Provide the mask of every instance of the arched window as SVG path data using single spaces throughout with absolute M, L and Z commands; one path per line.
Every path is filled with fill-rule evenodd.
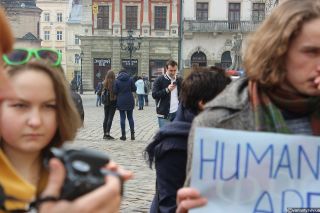
M 226 51 L 222 54 L 221 59 L 221 67 L 225 69 L 231 66 L 232 65 L 232 61 L 230 51 Z
M 194 53 L 191 57 L 191 65 L 194 65 L 202 67 L 203 66 L 207 66 L 207 59 L 205 54 L 201 51 L 198 51 Z

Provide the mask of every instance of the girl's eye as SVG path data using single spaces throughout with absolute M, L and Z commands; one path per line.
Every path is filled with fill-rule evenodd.
M 47 103 L 46 108 L 52 109 L 56 109 L 56 104 L 48 104 Z
M 28 106 L 26 104 L 20 103 L 19 103 L 12 104 L 12 107 L 19 108 L 25 108 Z

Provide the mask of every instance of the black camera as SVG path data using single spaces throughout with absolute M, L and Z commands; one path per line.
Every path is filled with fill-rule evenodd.
M 175 81 L 172 82 L 173 85 L 177 85 L 177 82 Z
M 63 187 L 61 191 L 60 199 L 73 200 L 78 197 L 87 193 L 97 188 L 105 183 L 105 175 L 109 175 L 103 167 L 109 162 L 109 157 L 104 153 L 93 150 L 86 149 L 82 149 L 60 148 L 51 148 L 52 156 L 57 158 L 62 161 L 65 167 L 66 171 L 66 176 Z

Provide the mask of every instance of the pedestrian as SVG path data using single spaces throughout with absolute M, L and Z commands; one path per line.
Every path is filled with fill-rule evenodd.
M 143 79 L 142 81 L 142 77 L 138 76 L 138 78 L 136 82 L 135 81 L 136 89 L 137 87 L 136 93 L 138 97 L 138 103 L 139 109 L 137 110 L 143 110 L 144 104 L 144 99 L 145 93 L 144 89 L 145 85 Z
M 116 96 L 113 90 L 113 87 L 115 83 L 115 73 L 111 70 L 109 70 L 106 75 L 103 84 L 103 88 L 102 97 L 104 108 L 104 115 L 103 128 L 104 136 L 103 134 L 103 139 L 111 140 L 116 139 L 110 135 L 110 132 L 114 116 L 116 109 L 116 105 L 117 101 Z
M 135 106 L 138 106 L 138 96 L 136 92 L 137 91 L 133 92 L 134 102 L 135 102 Z M 136 75 L 132 77 L 134 83 L 138 80 L 138 76 Z
M 74 91 L 78 92 L 78 85 L 76 76 L 75 74 L 71 82 L 71 90 Z
M 80 95 L 77 91 L 77 88 L 71 85 L 70 88 L 71 92 L 71 96 L 75 104 L 79 115 L 81 120 L 83 126 L 84 120 L 84 111 L 83 106 L 82 99 Z M 61 71 L 63 72 L 62 68 Z
M 291 134 L 297 134 L 319 136 L 320 132 L 320 0 L 287 0 L 277 6 L 261 25 L 248 42 L 244 57 L 244 67 L 247 77 L 235 81 L 213 100 L 207 104 L 203 112 L 194 119 L 188 142 L 188 161 L 187 172 L 188 176 L 186 184 L 190 183 L 190 173 L 195 127 L 209 127 L 252 131 L 256 131 Z M 192 189 L 181 189 L 181 197 L 178 196 L 179 207 L 177 212 L 185 212 L 189 209 L 200 205 L 201 195 Z
M 95 91 L 96 96 L 97 95 L 96 100 L 96 104 L 97 108 L 99 106 L 101 106 L 101 96 L 103 88 L 102 82 L 100 80 L 97 85 Z
M 70 201 L 62 200 L 54 201 L 52 198 L 56 198 L 60 196 L 60 191 L 65 178 L 65 170 L 63 165 L 58 159 L 52 158 L 49 163 L 50 171 L 48 175 L 48 182 L 43 192 L 40 196 L 40 198 L 51 198 L 49 202 L 44 202 L 39 205 L 38 212 L 43 213 L 43 212 L 50 213 L 68 212 L 73 213 L 82 212 L 86 213 L 97 212 L 114 212 L 118 210 L 120 206 L 120 182 L 118 178 L 108 177 L 106 184 L 91 192 L 79 197 L 76 201 Z M 2 109 L 4 100 L 13 100 L 17 95 L 13 88 L 12 84 L 7 79 L 3 70 L 2 53 L 9 53 L 13 45 L 13 37 L 7 20 L 1 8 L 0 9 L 0 26 L 1 30 L 0 37 L 0 95 L 1 111 Z M 114 163 L 110 163 L 107 167 L 115 172 L 119 172 L 126 181 L 132 174 L 120 168 Z M 1 176 L 5 170 L 1 168 L 0 177 L 0 184 L 2 188 L 7 187 L 7 185 L 1 183 L 5 180 L 9 180 L 9 186 L 17 186 L 9 176 Z M 6 159 L 5 164 L 3 161 L 4 155 L 0 159 L 0 166 L 12 166 L 9 159 Z M 14 188 L 22 190 L 24 195 L 24 190 L 29 190 L 32 185 L 28 183 L 28 187 L 24 188 L 22 187 L 16 187 Z M 7 131 L 2 131 L 2 122 L 0 122 L 1 135 Z M 64 109 L 64 105 L 58 108 L 59 112 Z M 3 125 L 5 126 L 15 120 L 10 120 Z M 1 193 L 0 197 L 5 199 L 5 195 Z M 4 206 L 0 206 L 0 212 L 1 212 Z M 4 204 L 8 201 L 3 202 L 1 200 L 0 204 Z M 2 146 L 0 146 L 0 150 L 2 153 Z M 61 117 L 58 119 L 66 119 Z M 90 205 L 86 204 L 90 201 Z M 62 89 L 56 88 L 60 91 Z M 12 168 L 11 171 L 15 172 Z M 0 119 L 4 119 L 1 116 Z M 23 162 L 20 159 L 19 162 Z M 22 180 L 24 179 L 20 178 L 18 179 Z
M 181 87 L 182 79 L 181 77 L 177 77 L 177 62 L 171 59 L 166 62 L 166 67 L 165 65 L 166 70 L 165 74 L 158 77 L 154 82 L 152 92 L 152 96 L 156 102 L 156 110 L 158 119 L 158 123 L 160 128 L 175 118 L 176 112 L 178 108 L 179 102 L 179 96 Z
M 133 95 L 132 93 L 136 91 L 136 87 L 133 80 L 126 71 L 127 70 L 121 70 L 118 75 L 118 76 L 114 85 L 114 92 L 117 96 L 117 109 L 119 110 L 120 116 L 121 135 L 120 140 L 126 141 L 126 128 L 125 130 L 126 116 L 128 119 L 129 124 L 130 128 L 131 136 L 131 140 L 135 140 L 134 122 L 133 118 L 134 100 Z
M 153 161 L 155 163 L 156 173 L 156 192 L 151 206 L 150 213 L 174 213 L 176 210 L 176 196 L 177 190 L 183 186 L 186 176 L 187 148 L 188 136 L 192 121 L 197 114 L 202 111 L 204 104 L 211 100 L 221 92 L 231 81 L 230 77 L 226 76 L 225 71 L 222 69 L 215 67 L 208 67 L 195 69 L 191 73 L 182 83 L 179 108 L 175 119 L 170 123 L 160 129 L 155 136 L 150 144 L 146 148 L 146 157 L 149 163 L 150 168 L 152 168 Z
M 145 87 L 144 88 L 145 94 L 144 96 L 145 106 L 149 106 L 148 96 L 150 92 L 151 86 L 151 85 L 150 81 L 149 81 L 147 76 L 143 76 L 143 79 Z

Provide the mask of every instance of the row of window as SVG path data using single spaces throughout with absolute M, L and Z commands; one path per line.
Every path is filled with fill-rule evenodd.
M 62 22 L 63 20 L 63 14 L 61 13 L 57 13 L 56 18 L 57 18 L 56 21 L 58 22 Z M 46 22 L 50 22 L 50 13 L 46 12 L 44 14 L 44 21 Z
M 154 23 L 154 29 L 159 30 L 166 30 L 167 18 L 167 7 L 165 6 L 155 6 Z M 125 17 L 126 29 L 137 29 L 138 25 L 138 6 L 126 6 L 125 9 Z M 98 8 L 97 21 L 97 29 L 109 29 L 109 16 L 110 18 L 109 10 L 109 6 L 100 5 Z
M 252 20 L 256 22 L 259 22 L 264 20 L 265 16 L 265 3 L 253 3 L 252 8 Z M 236 22 L 240 21 L 240 17 L 241 3 L 229 3 L 228 12 L 228 17 L 229 21 Z M 204 21 L 208 20 L 208 6 L 209 6 L 208 2 L 197 2 L 196 5 L 196 20 L 200 20 Z
M 56 40 L 58 41 L 62 41 L 63 39 L 63 32 L 61 31 L 56 31 Z M 46 41 L 49 41 L 51 39 L 50 36 L 50 31 L 46 31 L 45 29 L 44 34 L 44 38 L 42 38 Z M 74 39 L 74 43 L 75 45 L 79 45 L 80 44 L 80 40 L 78 36 L 75 36 Z

